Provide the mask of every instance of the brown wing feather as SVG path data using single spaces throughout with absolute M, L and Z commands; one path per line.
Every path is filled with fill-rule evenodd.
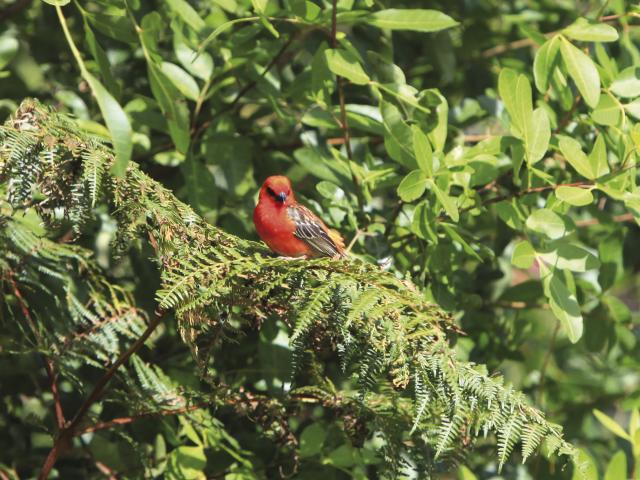
M 316 252 L 321 255 L 333 257 L 338 256 L 344 256 L 344 245 L 341 238 L 337 232 L 330 231 L 319 218 L 304 206 L 297 204 L 289 207 L 287 213 L 296 226 L 294 234 L 296 237 L 304 241 Z

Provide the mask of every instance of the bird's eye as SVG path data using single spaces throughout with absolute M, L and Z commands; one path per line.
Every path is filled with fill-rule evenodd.
M 274 198 L 278 199 L 277 198 L 277 196 L 273 189 L 269 187 L 267 187 L 267 193 Z

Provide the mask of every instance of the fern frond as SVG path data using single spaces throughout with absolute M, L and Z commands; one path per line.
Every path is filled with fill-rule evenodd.
M 574 448 L 563 439 L 561 428 L 546 421 L 542 413 L 527 404 L 525 397 L 478 365 L 458 360 L 447 340 L 447 333 L 455 328 L 451 316 L 425 298 L 415 286 L 362 261 L 324 259 L 289 261 L 271 257 L 262 245 L 235 237 L 206 223 L 162 185 L 145 175 L 134 163 L 129 163 L 124 177 L 111 177 L 108 172 L 114 161 L 113 152 L 100 141 L 80 131 L 72 121 L 32 101 L 25 102 L 12 120 L 0 129 L 0 181 L 6 186 L 5 199 L 16 213 L 32 208 L 49 229 L 66 218 L 79 233 L 98 202 L 105 201 L 117 222 L 116 244 L 124 248 L 135 240 L 152 238 L 162 282 L 155 296 L 163 309 L 173 309 L 182 335 L 200 365 L 205 364 L 216 339 L 239 340 L 245 330 L 257 328 L 270 319 L 279 319 L 290 327 L 292 345 L 297 352 L 330 348 L 340 350 L 344 369 L 357 377 L 361 391 L 362 407 L 406 412 L 405 432 L 392 425 L 384 425 L 389 439 L 388 452 L 400 469 L 409 429 L 416 444 L 424 448 L 418 455 L 432 455 L 428 440 L 435 436 L 435 456 L 454 452 L 460 441 L 483 430 L 497 435 L 499 460 L 501 467 L 517 442 L 522 441 L 524 458 L 530 455 L 543 437 L 556 452 L 573 456 Z M 70 335 L 99 335 L 95 343 L 107 356 L 122 339 L 134 335 L 141 317 L 124 295 L 116 295 L 121 301 L 98 302 L 90 293 L 92 289 L 105 296 L 115 290 L 108 288 L 87 251 L 10 231 L 15 219 L 0 221 L 0 239 L 11 245 L 7 262 L 13 265 L 21 258 L 38 258 L 39 274 L 59 274 L 69 286 L 74 280 L 54 264 L 70 265 L 75 272 L 85 268 L 91 287 L 67 306 L 75 321 L 69 325 Z M 139 363 L 134 364 L 140 383 L 151 392 L 162 394 L 163 376 Z M 442 418 L 436 434 L 424 419 Z M 116 314 L 123 321 L 114 323 L 108 319 Z M 63 293 L 47 286 L 54 297 Z M 374 389 L 387 393 L 380 399 Z M 27 277 L 40 278 L 30 271 Z

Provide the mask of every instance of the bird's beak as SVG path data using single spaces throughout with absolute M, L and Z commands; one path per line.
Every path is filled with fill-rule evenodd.
M 287 196 L 285 192 L 281 192 L 280 194 L 279 192 L 278 198 L 281 203 L 284 203 L 286 200 Z

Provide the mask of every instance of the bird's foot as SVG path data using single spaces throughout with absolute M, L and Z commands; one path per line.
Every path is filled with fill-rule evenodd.
M 298 257 L 282 256 L 277 257 L 282 260 L 285 260 L 290 261 L 303 259 L 305 257 Z

